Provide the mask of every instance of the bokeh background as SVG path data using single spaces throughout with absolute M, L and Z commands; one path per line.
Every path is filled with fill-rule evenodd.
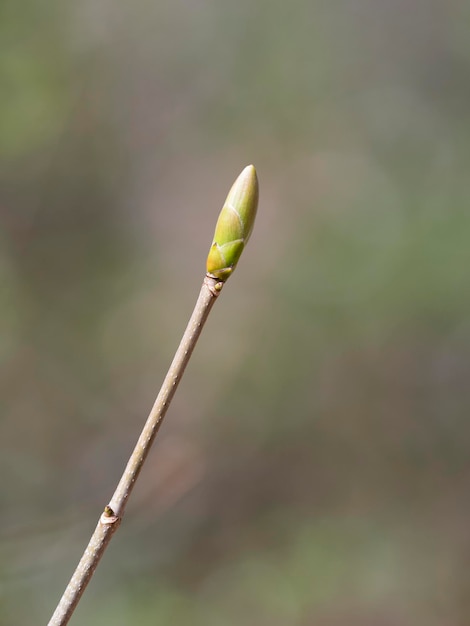
M 470 73 L 469 4 L 456 0 L 252 1 L 248 2 L 84 0 L 76 3 L 3 0 L 0 6 L 0 186 L 1 410 L 0 625 L 46 624 L 117 481 L 155 397 L 198 293 L 215 221 L 229 187 L 245 164 L 256 164 L 262 193 L 257 222 L 247 250 L 212 314 L 127 509 L 125 519 L 74 616 L 72 624 L 125 625 L 464 626 L 470 621 L 470 285 Z

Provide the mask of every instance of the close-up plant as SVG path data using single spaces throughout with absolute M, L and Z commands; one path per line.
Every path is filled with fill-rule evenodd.
M 194 309 L 175 355 L 150 413 L 118 485 L 109 503 L 105 506 L 96 528 L 71 579 L 50 621 L 48 626 L 62 626 L 68 623 L 108 544 L 121 522 L 128 499 L 135 485 L 144 462 L 165 416 L 211 310 L 221 292 L 226 280 L 230 277 L 251 234 L 257 212 L 259 191 L 257 174 L 253 165 L 248 165 L 239 175 L 229 192 L 218 219 L 213 240 L 206 263 L 207 271 Z
M 469 289 L 470 49 L 467 2 L 346 2 L 239 0 L 235 3 L 100 0 L 0 2 L 0 438 L 0 626 L 29 626 L 36 623 L 117 626 L 460 626 L 469 623 L 468 582 L 470 361 Z M 262 206 L 257 214 L 258 174 L 262 185 Z

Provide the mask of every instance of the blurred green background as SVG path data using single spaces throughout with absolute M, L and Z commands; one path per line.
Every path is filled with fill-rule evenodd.
M 0 625 L 46 624 L 117 481 L 155 397 L 198 293 L 215 221 L 230 186 L 245 164 L 257 165 L 261 192 L 258 218 L 250 243 L 211 317 L 130 502 L 123 523 L 70 623 L 99 625 L 464 626 L 470 621 L 470 285 L 470 76 L 469 3 L 452 0 L 345 1 L 166 2 L 86 0 L 76 3 L 3 0 L 0 6 L 0 154 L 1 410 Z

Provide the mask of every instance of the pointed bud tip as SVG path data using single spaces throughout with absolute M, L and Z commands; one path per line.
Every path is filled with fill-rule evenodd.
M 257 174 L 255 166 L 252 164 L 250 164 L 243 169 L 240 175 L 240 177 L 246 177 L 255 178 L 257 181 Z
M 259 186 L 256 168 L 251 164 L 244 168 L 237 178 L 233 185 L 229 194 L 229 198 L 231 198 L 232 194 L 254 194 L 256 198 L 255 203 L 257 204 L 258 199 L 257 198 L 259 191 Z

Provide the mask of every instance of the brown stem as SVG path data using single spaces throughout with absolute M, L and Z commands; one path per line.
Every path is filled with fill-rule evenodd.
M 75 571 L 50 621 L 48 626 L 63 626 L 67 624 L 77 605 L 103 554 L 114 533 L 117 529 L 123 516 L 126 505 L 144 462 L 161 424 L 212 307 L 224 284 L 218 280 L 206 275 L 198 299 L 179 346 L 158 395 L 119 483 L 109 503 L 106 507 Z

